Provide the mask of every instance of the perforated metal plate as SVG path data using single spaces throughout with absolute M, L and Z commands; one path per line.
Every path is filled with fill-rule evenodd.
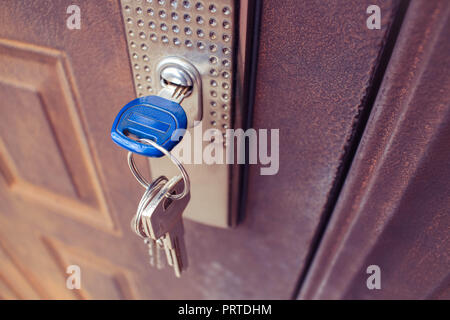
M 242 92 L 242 88 L 236 90 L 236 86 L 243 86 L 244 75 L 240 74 L 241 81 L 235 81 L 237 74 L 244 71 L 247 34 L 248 1 L 221 0 L 217 1 L 165 0 L 121 0 L 121 5 L 136 93 L 137 97 L 157 93 L 161 88 L 160 76 L 157 71 L 158 64 L 166 57 L 181 57 L 193 64 L 201 74 L 203 108 L 201 125 L 203 130 L 216 127 L 225 136 L 225 130 L 234 127 L 239 121 L 239 114 L 236 110 L 242 102 L 241 94 L 235 92 Z M 232 172 L 234 165 L 186 165 L 192 183 L 191 202 L 183 215 L 199 222 L 222 227 L 234 226 L 236 219 L 236 197 L 231 196 L 230 188 L 231 184 L 230 179 L 238 179 L 237 174 Z M 151 159 L 150 164 L 153 177 L 163 174 L 172 175 L 177 173 L 169 161 Z M 182 106 L 196 102 L 192 97 L 188 97 L 183 101 Z

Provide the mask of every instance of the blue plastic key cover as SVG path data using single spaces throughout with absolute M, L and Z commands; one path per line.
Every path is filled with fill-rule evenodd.
M 177 130 L 181 129 L 185 130 L 187 126 L 187 118 L 185 112 L 181 106 L 177 103 L 158 96 L 145 96 L 131 101 L 121 109 L 114 121 L 111 131 L 111 136 L 113 141 L 120 146 L 135 153 L 150 157 L 160 157 L 164 154 L 148 144 L 143 143 L 136 141 L 136 138 L 144 139 L 151 139 L 164 148 L 169 151 L 181 140 L 181 133 L 183 131 L 177 131 L 177 135 L 180 139 L 176 140 L 171 139 L 173 133 Z

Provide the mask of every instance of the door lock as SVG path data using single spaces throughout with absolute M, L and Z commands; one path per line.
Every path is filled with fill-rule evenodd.
M 184 93 L 183 109 L 186 113 L 188 124 L 188 128 L 192 128 L 197 123 L 202 120 L 203 107 L 202 92 L 202 82 L 200 74 L 194 66 L 183 58 L 177 57 L 168 57 L 163 59 L 162 59 L 156 68 L 161 88 L 163 89 L 173 85 L 186 88 L 186 93 Z M 160 94 L 164 92 L 161 89 Z
M 125 33 L 136 96 L 141 99 L 157 93 L 161 97 L 176 101 L 180 96 L 172 94 L 175 86 L 182 94 L 182 106 L 187 118 L 186 133 L 182 141 L 174 147 L 173 152 L 181 151 L 185 155 L 185 147 L 191 150 L 202 149 L 212 144 L 222 147 L 225 154 L 227 148 L 224 139 L 203 139 L 203 133 L 212 130 L 220 137 L 227 137 L 227 129 L 244 128 L 251 116 L 247 109 L 249 91 L 248 86 L 250 75 L 247 71 L 252 70 L 248 65 L 253 55 L 253 31 L 255 22 L 255 0 L 183 0 L 139 1 L 120 0 Z M 189 163 L 183 163 L 191 179 L 192 198 L 183 216 L 205 224 L 221 227 L 228 227 L 236 225 L 240 198 L 243 193 L 239 190 L 242 166 L 231 164 L 200 164 L 192 157 Z M 177 173 L 171 165 L 150 157 L 149 162 L 153 178 L 163 175 L 172 176 Z

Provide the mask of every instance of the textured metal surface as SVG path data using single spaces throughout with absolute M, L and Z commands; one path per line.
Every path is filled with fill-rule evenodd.
M 220 0 L 211 2 L 187 0 L 121 0 L 122 13 L 125 27 L 131 67 L 133 72 L 136 95 L 140 96 L 157 93 L 161 88 L 160 77 L 157 66 L 165 58 L 173 56 L 183 58 L 195 66 L 201 77 L 201 92 L 196 92 L 183 100 L 182 105 L 186 110 L 194 110 L 198 105 L 197 94 L 202 99 L 203 105 L 201 126 L 203 130 L 214 128 L 220 130 L 225 137 L 225 129 L 240 126 L 235 117 L 236 109 L 244 108 L 242 98 L 246 93 L 235 85 L 243 86 L 242 82 L 234 79 L 244 79 L 244 67 L 238 65 L 246 62 L 245 56 L 239 58 L 237 54 L 246 54 L 240 46 L 246 46 L 247 25 L 241 23 L 238 30 L 235 20 L 242 22 L 241 16 L 247 16 L 248 1 L 241 1 L 239 6 L 232 0 Z M 192 182 L 192 199 L 183 216 L 202 223 L 219 227 L 228 227 L 236 224 L 237 214 L 235 202 L 239 201 L 239 195 L 230 192 L 230 179 L 239 179 L 239 168 L 224 164 L 214 165 L 185 165 Z M 170 176 L 177 173 L 171 164 L 160 160 L 149 159 L 153 178 L 163 174 Z M 184 149 L 190 142 L 185 138 L 173 151 Z M 191 134 L 202 134 L 201 131 L 189 130 Z M 191 150 L 196 150 L 193 139 Z M 202 142 L 203 148 L 211 142 Z
M 306 299 L 397 299 L 450 298 L 450 179 L 450 73 L 450 4 L 447 0 L 437 1 L 412 1 L 409 7 L 386 73 L 365 132 L 319 251 L 299 297 Z M 381 267 L 381 290 L 368 290 L 366 286 L 366 268 L 373 263 Z
M 160 78 L 156 66 L 164 58 L 172 56 L 183 57 L 195 66 L 201 75 L 203 88 L 204 122 L 204 129 L 212 127 L 223 130 L 230 126 L 231 97 L 233 96 L 233 72 L 234 54 L 233 49 L 234 31 L 234 0 L 222 0 L 211 2 L 188 0 L 121 0 L 122 13 L 124 21 L 130 58 L 134 76 L 135 87 L 137 96 L 155 94 L 161 89 Z M 183 105 L 197 102 L 186 98 Z

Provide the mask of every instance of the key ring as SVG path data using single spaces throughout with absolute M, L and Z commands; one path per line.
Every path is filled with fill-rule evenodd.
M 178 194 L 166 194 L 165 196 L 173 200 L 180 200 L 188 194 L 190 190 L 190 182 L 189 177 L 184 167 L 179 160 L 175 157 L 168 151 L 162 147 L 152 140 L 148 139 L 142 139 L 137 139 L 136 141 L 145 143 L 149 144 L 170 158 L 171 161 L 177 166 L 181 173 L 184 183 L 184 189 L 182 193 Z M 131 171 L 134 176 L 137 180 L 144 188 L 148 188 L 150 184 L 142 175 L 135 164 L 133 151 L 128 153 L 128 164 Z

